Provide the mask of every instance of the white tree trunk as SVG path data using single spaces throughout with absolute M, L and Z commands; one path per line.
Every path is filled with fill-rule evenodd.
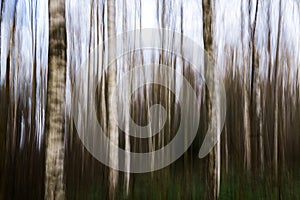
M 244 130 L 245 134 L 244 145 L 245 150 L 244 161 L 245 170 L 250 171 L 251 167 L 251 152 L 250 133 L 250 129 L 249 110 L 249 98 L 246 85 L 246 74 L 244 73 L 244 111 Z
M 130 170 L 130 138 L 128 134 L 129 134 L 130 129 L 129 125 L 130 119 L 130 105 L 131 93 L 131 89 L 129 88 L 124 88 L 126 89 L 125 104 L 125 151 L 127 152 L 125 155 L 125 166 L 128 171 Z M 127 47 L 127 33 L 126 35 L 127 27 L 127 4 L 126 0 L 123 0 L 123 25 L 124 37 L 123 42 L 124 48 L 126 51 Z M 129 172 L 125 172 L 125 176 L 124 180 L 126 195 L 130 194 L 129 193 L 130 174 Z M 128 56 L 124 55 L 123 63 L 125 71 L 125 74 L 129 69 L 130 71 L 128 64 Z M 131 86 L 131 79 L 128 85 Z
M 244 168 L 248 171 L 250 170 L 251 166 L 251 153 L 250 128 L 250 121 L 249 108 L 250 104 L 249 101 L 249 97 L 247 83 L 247 70 L 246 70 L 249 63 L 247 61 L 249 57 L 247 57 L 245 52 L 244 37 L 244 26 L 245 22 L 244 15 L 244 9 L 243 5 L 244 1 L 242 1 L 241 4 L 241 30 L 242 46 L 243 66 L 243 86 L 244 104 L 243 113 L 244 131 L 245 135 L 244 140 L 244 149 L 245 147 L 244 154 Z
M 116 85 L 116 64 L 115 60 L 116 48 L 116 44 L 114 39 L 109 40 L 108 49 L 108 58 L 109 62 L 113 61 L 108 69 L 108 113 L 109 111 L 108 118 L 108 129 L 111 142 L 118 146 L 118 128 L 116 123 L 117 117 L 117 97 L 113 95 L 113 90 Z M 108 12 L 107 10 L 108 22 L 108 37 L 111 38 L 116 36 L 115 23 L 115 0 L 108 0 L 107 2 Z M 114 200 L 114 194 L 118 179 L 118 171 L 114 169 L 111 169 L 109 174 L 110 186 L 110 198 Z M 109 161 L 111 166 L 118 166 L 118 152 L 110 150 Z

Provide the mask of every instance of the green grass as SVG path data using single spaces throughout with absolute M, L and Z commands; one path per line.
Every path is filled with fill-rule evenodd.
M 171 170 L 166 172 L 162 170 L 153 174 L 135 175 L 131 181 L 130 192 L 129 197 L 125 195 L 124 187 L 122 183 L 116 192 L 117 199 L 143 199 L 148 200 L 171 199 L 205 199 L 205 176 L 198 173 L 200 172 L 194 172 L 192 176 L 188 176 L 182 172 L 178 171 L 176 173 Z M 220 200 L 243 199 L 253 199 L 257 200 L 262 199 L 279 199 L 279 194 L 281 199 L 300 199 L 300 173 L 294 173 L 282 177 L 281 184 L 277 184 L 273 177 L 266 175 L 262 177 L 257 177 L 251 176 L 247 179 L 245 176 L 232 172 L 226 175 L 223 174 L 221 179 L 220 194 Z M 108 199 L 108 194 L 105 189 L 108 183 L 99 183 L 94 183 L 94 186 L 84 191 L 80 191 L 77 199 Z M 119 182 L 123 183 L 122 176 L 120 176 Z

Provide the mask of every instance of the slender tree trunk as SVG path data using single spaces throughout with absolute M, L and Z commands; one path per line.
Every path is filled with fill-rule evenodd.
M 212 69 L 205 69 L 206 74 L 206 78 L 208 77 L 215 82 L 215 63 L 213 55 L 214 52 L 213 47 L 213 34 L 214 36 L 213 28 L 213 24 L 214 0 L 202 0 L 203 16 L 203 30 L 204 44 L 204 48 L 206 52 L 205 59 L 205 67 L 212 67 Z M 220 181 L 220 143 L 219 141 L 209 154 L 208 163 L 207 186 L 207 199 L 218 199 L 219 195 Z M 218 102 L 217 98 L 217 94 L 213 91 L 208 91 L 207 86 L 205 92 L 206 96 L 207 114 L 207 122 L 211 121 L 211 126 L 216 126 L 216 130 L 219 130 L 218 124 L 219 124 L 218 116 L 219 114 L 215 103 L 212 107 L 212 102 Z M 209 66 L 207 60 L 208 62 L 208 56 L 213 56 L 213 66 Z M 210 92 L 213 99 L 210 98 Z
M 255 13 L 254 23 L 252 29 L 251 26 L 251 20 L 249 19 L 250 21 L 250 25 L 252 44 L 252 59 L 251 63 L 252 67 L 252 74 L 251 79 L 252 77 L 251 84 L 251 105 L 250 103 L 252 110 L 251 119 L 251 123 L 255 125 L 253 128 L 257 132 L 251 132 L 257 135 L 258 140 L 263 139 L 259 137 L 262 137 L 261 128 L 262 118 L 261 113 L 260 92 L 260 87 L 259 66 L 259 61 L 258 54 L 255 41 L 256 28 L 258 11 L 259 1 L 260 0 L 256 0 Z M 257 142 L 254 142 L 255 146 L 253 149 L 255 150 L 254 155 L 258 156 L 257 155 Z M 252 18 L 251 17 L 251 8 L 250 4 L 251 0 L 249 0 L 249 18 Z M 255 88 L 255 94 L 252 93 Z M 253 101 L 255 96 L 255 104 Z
M 278 140 L 278 96 L 278 89 L 279 91 L 278 84 L 278 74 L 280 61 L 279 52 L 280 48 L 281 28 L 282 19 L 281 14 L 281 5 L 282 1 L 280 0 L 279 11 L 278 29 L 277 44 L 276 55 L 275 60 L 275 64 L 274 83 L 274 90 L 275 106 L 274 113 L 275 117 L 274 124 L 274 173 L 277 180 L 278 176 L 278 147 L 279 149 Z
M 225 125 L 225 132 L 224 130 L 225 134 L 225 171 L 226 175 L 228 174 L 229 158 L 228 143 L 228 136 L 227 125 Z
M 65 101 L 66 68 L 66 35 L 65 12 L 65 0 L 50 0 L 49 5 L 50 30 L 49 37 L 49 60 L 47 106 L 47 127 L 46 132 L 47 136 L 46 145 L 46 165 L 45 188 L 45 199 L 65 199 L 65 188 L 63 179 L 64 175 L 64 135 Z
M 112 93 L 116 85 L 116 62 L 115 58 L 116 50 L 116 44 L 115 39 L 111 39 L 110 38 L 108 46 L 108 59 L 111 63 L 108 69 L 108 125 L 108 129 L 111 142 L 118 146 L 119 141 L 118 134 L 118 128 L 116 123 L 117 117 L 117 97 Z M 116 36 L 115 21 L 115 0 L 108 0 L 107 4 L 108 12 L 107 10 L 108 22 L 108 37 L 113 38 Z M 113 199 L 115 198 L 115 189 L 117 185 L 118 177 L 118 171 L 114 169 L 111 169 L 109 175 L 110 184 L 109 188 L 110 198 Z M 112 166 L 118 166 L 118 152 L 110 150 L 109 161 Z
M 244 168 L 248 171 L 250 171 L 251 167 L 251 150 L 250 131 L 250 125 L 249 108 L 250 104 L 249 103 L 249 98 L 247 84 L 247 72 L 246 70 L 249 63 L 245 54 L 244 39 L 244 25 L 243 27 L 244 21 L 244 16 L 243 1 L 242 0 L 241 5 L 241 32 L 242 44 L 243 64 L 243 85 L 244 105 L 243 117 L 244 127 L 244 134 L 245 132 L 244 141 L 244 149 L 245 147 L 244 154 Z
M 129 153 L 125 153 L 125 165 L 127 170 L 130 170 L 130 153 L 129 155 L 130 149 L 130 138 L 128 134 L 129 134 L 130 129 L 129 125 L 130 117 L 130 100 L 131 90 L 130 88 L 126 88 L 125 105 L 125 151 Z M 126 0 L 123 0 L 123 28 L 124 36 L 123 41 L 124 49 L 127 50 L 127 33 L 126 35 L 127 27 L 127 4 Z M 125 172 L 124 184 L 125 186 L 126 195 L 130 194 L 129 193 L 130 175 L 130 173 L 129 172 Z M 127 54 L 122 58 L 124 58 L 123 62 L 125 70 L 125 73 L 127 73 L 129 69 L 128 63 L 128 59 Z M 131 86 L 131 79 L 128 85 Z
M 257 127 L 258 147 L 258 152 L 257 157 L 258 155 L 259 164 L 258 168 L 261 174 L 264 167 L 264 153 L 262 129 L 262 114 L 261 97 L 261 88 L 259 80 L 256 87 L 256 109 Z M 257 76 L 259 76 L 258 74 Z

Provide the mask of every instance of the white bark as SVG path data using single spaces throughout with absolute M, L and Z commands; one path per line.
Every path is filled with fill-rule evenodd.
M 243 67 L 244 65 L 243 74 L 243 90 L 244 100 L 243 117 L 245 138 L 244 139 L 244 149 L 245 147 L 244 154 L 244 168 L 248 171 L 250 170 L 251 166 L 251 152 L 250 133 L 250 125 L 249 108 L 250 104 L 249 103 L 249 97 L 247 87 L 247 74 L 246 67 L 249 62 L 246 62 L 247 58 L 245 54 L 244 39 L 244 25 L 243 27 L 244 22 L 244 18 L 243 1 L 241 4 L 241 9 L 242 19 L 241 33 L 242 41 Z
M 116 123 L 117 117 L 117 97 L 112 93 L 116 85 L 116 64 L 115 60 L 116 48 L 116 44 L 114 39 L 111 39 L 108 45 L 108 59 L 111 63 L 108 69 L 108 113 L 109 111 L 108 117 L 108 129 L 111 142 L 118 146 L 118 128 Z M 107 10 L 108 22 L 108 37 L 111 38 L 116 36 L 115 23 L 115 0 L 108 0 L 107 3 L 108 12 Z M 113 199 L 114 197 L 114 192 L 117 185 L 118 177 L 118 171 L 114 169 L 111 169 L 109 174 L 110 186 L 110 198 Z M 118 151 L 114 151 L 110 150 L 109 161 L 111 166 L 118 166 Z
M 125 164 L 127 171 L 131 170 L 130 169 L 130 139 L 129 134 L 128 136 L 130 130 L 129 126 L 130 116 L 130 99 L 131 92 L 130 88 L 126 88 L 125 104 L 125 150 L 127 153 L 125 155 Z M 124 36 L 123 43 L 125 51 L 127 48 L 127 34 L 125 34 L 127 30 L 127 7 L 126 3 L 128 3 L 124 0 L 123 1 L 123 26 Z M 127 195 L 129 194 L 130 174 L 131 173 L 127 172 L 125 172 L 125 178 L 124 178 L 126 194 Z M 127 58 L 128 59 L 127 55 L 124 55 L 123 64 L 124 64 L 125 74 L 129 68 L 129 67 L 127 63 L 128 62 Z M 131 79 L 129 85 L 130 87 L 131 85 Z

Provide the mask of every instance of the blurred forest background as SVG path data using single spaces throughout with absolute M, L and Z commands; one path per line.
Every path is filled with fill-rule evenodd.
M 0 42 L 1 61 L 0 73 L 0 199 L 274 199 L 300 199 L 300 76 L 300 3 L 296 0 L 146 0 L 10 0 L 1 0 L 0 9 L 1 25 Z M 175 136 L 178 125 L 179 107 L 172 92 L 164 87 L 157 85 L 148 85 L 133 93 L 130 104 L 120 107 L 115 106 L 116 98 L 129 98 L 113 96 L 112 89 L 125 72 L 138 65 L 153 64 L 153 73 L 139 78 L 140 82 L 160 76 L 159 65 L 164 64 L 182 74 L 190 83 L 198 95 L 200 119 L 197 138 L 181 158 L 172 164 L 158 171 L 141 174 L 132 174 L 115 171 L 98 161 L 86 150 L 78 136 L 72 118 L 72 92 L 77 81 L 76 70 L 81 69 L 87 80 L 92 72 L 99 77 L 96 95 L 98 120 L 107 132 L 111 140 L 126 150 L 137 152 L 146 152 L 163 147 Z M 203 51 L 200 56 L 193 49 L 170 45 L 167 49 L 180 49 L 181 55 L 176 55 L 163 51 L 136 50 L 114 63 L 108 71 L 104 71 L 104 63 L 115 54 L 114 49 L 120 45 L 113 43 L 97 48 L 104 40 L 127 31 L 140 30 L 145 28 L 164 28 L 177 32 L 193 40 L 211 56 L 213 61 L 213 74 L 222 77 L 226 91 L 226 120 L 219 142 L 206 158 L 199 159 L 198 154 L 210 120 L 219 126 L 218 117 L 221 113 L 210 104 L 218 94 L 209 96 L 203 79 L 204 67 L 197 66 L 201 74 L 195 72 L 188 61 L 184 59 L 186 55 L 204 57 Z M 137 124 L 146 125 L 149 107 L 156 103 L 163 105 L 168 113 L 168 118 L 162 131 L 152 138 L 142 139 L 125 135 L 111 119 L 119 113 L 125 120 L 132 117 Z M 172 37 L 162 35 L 163 44 L 172 44 Z M 136 43 L 125 37 L 123 45 L 135 47 Z M 110 151 L 111 162 L 118 162 L 118 154 Z M 82 91 L 88 97 L 90 91 Z M 165 77 L 167 82 L 173 77 Z M 180 84 L 176 91 L 180 94 Z

